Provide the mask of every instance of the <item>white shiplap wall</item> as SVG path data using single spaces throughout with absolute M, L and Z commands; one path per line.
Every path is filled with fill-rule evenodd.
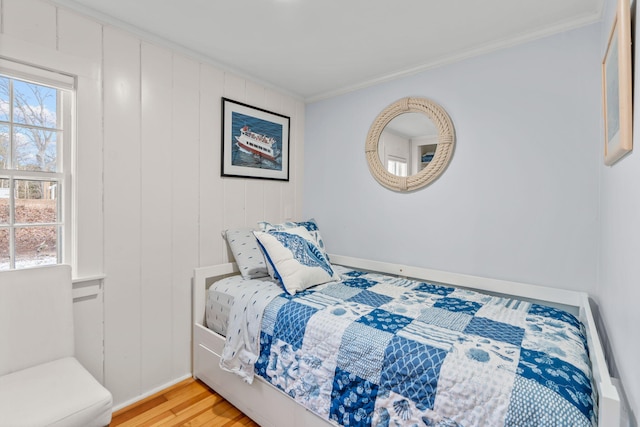
M 301 217 L 304 116 L 303 102 L 159 45 L 152 44 L 124 31 L 64 9 L 43 0 L 1 0 L 0 55 L 28 62 L 66 63 L 76 61 L 94 73 L 92 78 L 81 77 L 78 93 L 77 198 L 78 247 L 76 276 L 104 274 L 104 308 L 77 311 L 84 317 L 77 322 L 98 325 L 84 335 L 102 336 L 99 319 L 104 315 L 104 383 L 114 395 L 116 408 L 190 374 L 190 283 L 193 267 L 228 261 L 227 248 L 219 232 L 231 226 L 252 226 L 261 219 L 276 221 Z M 223 96 L 283 114 L 291 117 L 290 182 L 220 178 L 221 100 Z M 102 356 L 99 349 L 93 349 L 92 364 Z M 88 343 L 80 339 L 77 345 L 81 352 Z

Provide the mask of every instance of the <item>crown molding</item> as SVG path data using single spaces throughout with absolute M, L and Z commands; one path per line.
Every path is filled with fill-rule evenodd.
M 604 2 L 599 2 L 597 10 L 578 18 L 561 22 L 532 33 L 527 33 L 517 37 L 510 37 L 484 44 L 478 47 L 454 53 L 414 67 L 397 71 L 333 90 L 322 92 L 306 97 L 266 81 L 258 76 L 250 74 L 233 66 L 169 40 L 146 31 L 113 17 L 83 5 L 74 0 L 44 0 L 55 6 L 62 7 L 89 17 L 105 25 L 109 25 L 126 31 L 138 37 L 143 41 L 152 43 L 192 58 L 202 63 L 207 64 L 251 81 L 307 104 L 339 96 L 391 81 L 411 76 L 425 71 L 530 42 L 596 23 L 602 19 L 604 7 Z
M 603 11 L 601 7 L 598 11 L 580 18 L 563 22 L 536 32 L 524 34 L 518 37 L 511 37 L 488 43 L 478 47 L 449 55 L 414 67 L 383 75 L 357 84 L 346 86 L 342 88 L 313 95 L 304 99 L 307 104 L 326 99 L 332 98 L 380 84 L 414 75 L 429 70 L 512 47 L 541 39 L 590 25 L 601 20 Z
M 102 25 L 106 25 L 123 30 L 137 37 L 142 41 L 166 48 L 196 60 L 201 63 L 213 66 L 221 71 L 230 73 L 292 98 L 300 102 L 304 102 L 304 97 L 287 89 L 277 86 L 258 77 L 245 72 L 230 65 L 215 59 L 202 53 L 179 44 L 165 38 L 161 37 L 118 19 L 83 5 L 73 0 L 44 0 L 57 7 L 61 7 L 71 11 L 93 19 Z

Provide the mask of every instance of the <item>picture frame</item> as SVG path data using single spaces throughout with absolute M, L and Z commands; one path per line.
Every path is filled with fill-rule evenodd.
M 633 124 L 632 67 L 631 14 L 629 0 L 618 0 L 617 10 L 602 63 L 602 82 L 604 126 L 604 164 L 610 167 L 633 149 Z
M 237 177 L 289 181 L 290 121 L 290 117 L 223 97 L 222 102 L 222 153 L 221 176 L 226 177 Z

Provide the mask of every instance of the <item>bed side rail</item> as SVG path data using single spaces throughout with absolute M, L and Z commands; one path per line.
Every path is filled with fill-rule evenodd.
M 601 341 L 598 334 L 596 325 L 590 305 L 588 296 L 584 295 L 580 313 L 580 319 L 584 324 L 586 331 L 586 335 L 592 366 L 592 371 L 594 379 L 598 392 L 598 425 L 603 426 L 621 426 L 621 400 L 617 390 L 611 379 L 604 353 Z

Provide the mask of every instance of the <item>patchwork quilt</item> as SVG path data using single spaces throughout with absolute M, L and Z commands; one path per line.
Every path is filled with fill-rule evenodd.
M 341 268 L 342 281 L 317 286 L 292 296 L 284 292 L 271 296 L 259 323 L 259 346 L 253 345 L 255 372 L 313 412 L 342 426 L 596 426 L 596 401 L 583 326 L 572 314 L 552 307 L 435 284 Z

